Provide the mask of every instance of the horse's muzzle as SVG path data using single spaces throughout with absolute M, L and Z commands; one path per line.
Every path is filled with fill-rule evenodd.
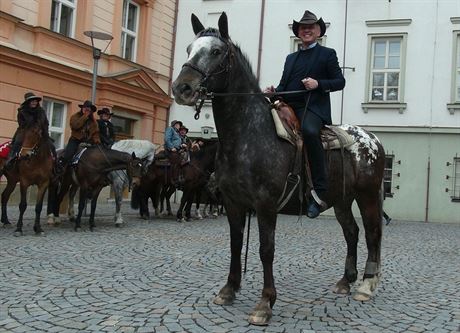
M 191 88 L 193 87 L 187 83 L 179 83 L 176 81 L 173 85 L 172 89 L 175 99 L 175 101 L 179 104 L 184 105 L 188 105 L 192 106 L 195 105 L 198 99 L 199 95 L 199 90 Z

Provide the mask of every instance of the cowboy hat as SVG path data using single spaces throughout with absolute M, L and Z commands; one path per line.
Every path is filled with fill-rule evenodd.
M 42 98 L 37 96 L 32 92 L 27 92 L 24 96 L 24 102 L 21 104 L 25 104 L 25 103 L 30 101 L 32 100 L 36 100 L 41 101 L 42 99 Z
M 316 15 L 310 11 L 306 10 L 304 13 L 303 17 L 297 22 L 298 21 L 293 20 L 292 29 L 293 32 L 296 37 L 300 37 L 298 35 L 298 31 L 300 24 L 307 24 L 305 25 L 314 24 L 318 24 L 320 28 L 320 36 L 318 37 L 322 37 L 325 34 L 326 30 L 326 26 L 322 18 L 318 19 Z
M 98 115 L 107 114 L 111 116 L 114 114 L 110 111 L 110 109 L 106 107 L 103 107 L 103 108 L 97 111 L 97 113 Z
M 183 123 L 181 121 L 177 120 L 173 120 L 171 123 L 171 127 L 174 127 L 178 122 L 182 128 L 183 127 Z
M 179 129 L 179 131 L 184 130 L 186 131 L 187 134 L 189 130 L 187 127 L 183 126 L 182 125 Z
M 94 106 L 90 100 L 87 100 L 82 104 L 77 105 L 81 108 L 85 108 L 86 107 L 91 108 L 92 113 L 93 112 L 96 112 L 97 108 L 95 105 Z

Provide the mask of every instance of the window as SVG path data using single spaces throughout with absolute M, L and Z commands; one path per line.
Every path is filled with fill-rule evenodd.
M 453 160 L 453 182 L 452 187 L 453 185 L 452 191 L 452 195 L 451 197 L 453 202 L 460 202 L 460 157 L 455 157 Z
M 123 0 L 122 28 L 121 43 L 121 55 L 122 57 L 131 61 L 136 61 L 137 39 L 137 35 L 138 27 L 140 6 L 131 0 Z
M 405 64 L 406 34 L 376 34 L 374 35 L 369 35 L 368 70 L 366 85 L 366 102 L 362 104 L 365 113 L 370 109 L 396 109 L 402 114 L 407 105 L 404 102 L 404 74 Z
M 52 0 L 51 18 L 50 29 L 54 31 L 64 35 L 68 37 L 74 37 L 74 30 L 76 7 L 76 0 Z
M 133 127 L 135 120 L 127 118 L 116 116 L 112 116 L 111 120 L 114 127 L 115 136 L 115 140 L 130 139 L 134 138 L 133 137 Z
M 394 155 L 386 155 L 385 159 L 384 176 L 383 184 L 384 186 L 384 197 L 393 197 L 392 189 L 393 171 L 393 167 Z
M 49 123 L 49 129 L 50 135 L 54 142 L 56 149 L 64 148 L 64 130 L 66 121 L 67 107 L 66 103 L 48 99 L 44 99 L 43 103 L 43 107 L 46 111 Z
M 456 72 L 456 77 L 455 92 L 456 90 L 455 98 L 455 102 L 460 103 L 460 32 L 458 33 L 457 34 L 457 38 L 456 57 L 456 69 L 455 74 Z
M 397 37 L 395 38 L 373 38 L 372 42 L 371 67 L 370 87 L 371 85 L 369 100 L 374 102 L 377 101 L 400 101 L 400 82 L 401 60 L 401 47 L 402 37 Z

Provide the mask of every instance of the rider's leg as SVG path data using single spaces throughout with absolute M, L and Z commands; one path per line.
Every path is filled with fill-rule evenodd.
M 11 147 L 7 159 L 5 163 L 5 167 L 9 167 L 13 165 L 13 161 L 17 158 L 20 152 L 22 144 L 22 138 L 20 134 L 19 136 L 17 131 L 12 138 Z

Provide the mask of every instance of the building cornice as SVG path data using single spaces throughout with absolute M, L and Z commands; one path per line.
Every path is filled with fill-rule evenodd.
M 460 17 L 451 17 L 450 19 L 451 23 L 456 24 L 460 24 Z
M 398 26 L 407 26 L 411 24 L 412 20 L 413 19 L 391 19 L 387 20 L 366 20 L 365 22 L 368 27 L 379 27 Z

